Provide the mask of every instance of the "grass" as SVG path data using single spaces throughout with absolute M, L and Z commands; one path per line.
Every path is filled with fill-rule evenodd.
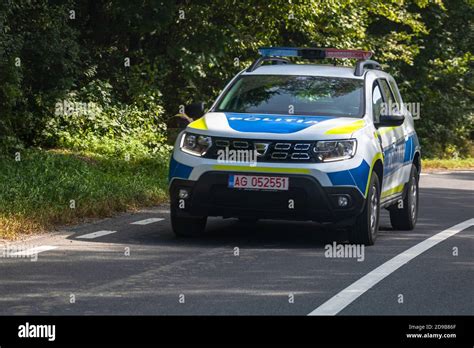
M 422 170 L 474 170 L 474 158 L 470 157 L 465 159 L 422 159 Z
M 21 160 L 17 161 L 12 157 L 0 157 L 0 239 L 15 239 L 25 235 L 48 230 L 60 225 L 76 223 L 86 218 L 99 218 L 109 216 L 116 212 L 136 209 L 140 207 L 158 204 L 167 200 L 167 159 L 154 159 L 126 160 L 112 159 L 90 154 L 80 154 L 64 151 L 27 150 L 21 152 Z

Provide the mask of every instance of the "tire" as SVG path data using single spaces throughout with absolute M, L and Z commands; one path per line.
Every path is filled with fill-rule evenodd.
M 350 239 L 351 243 L 369 245 L 373 245 L 377 236 L 379 226 L 380 204 L 380 182 L 377 173 L 372 171 L 367 198 L 362 213 L 356 218 L 356 222 L 350 231 Z
M 176 216 L 175 208 L 171 208 L 171 224 L 174 234 L 178 237 L 196 237 L 204 233 L 207 220 L 207 216 L 201 217 L 180 217 Z
M 409 181 L 407 184 L 407 189 L 405 197 L 403 200 L 403 208 L 399 208 L 397 204 L 393 206 L 389 209 L 391 225 L 396 230 L 412 230 L 415 228 L 418 215 L 419 189 L 419 184 L 418 186 L 419 178 L 417 168 L 412 164 Z

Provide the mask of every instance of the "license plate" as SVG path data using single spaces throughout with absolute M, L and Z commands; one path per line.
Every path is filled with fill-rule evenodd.
M 248 189 L 275 190 L 288 190 L 289 186 L 289 178 L 280 176 L 276 177 L 272 176 L 263 176 L 241 175 L 229 175 L 228 186 L 229 188 Z

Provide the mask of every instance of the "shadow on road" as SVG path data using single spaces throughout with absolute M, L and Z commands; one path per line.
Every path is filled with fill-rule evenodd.
M 173 233 L 169 224 L 165 224 L 139 233 L 129 233 L 123 237 L 118 233 L 87 241 L 93 243 L 101 243 L 138 244 L 152 246 L 196 247 L 201 248 L 244 244 L 248 247 L 283 248 L 307 248 L 322 249 L 326 244 L 335 241 L 339 243 L 347 242 L 348 238 L 347 230 L 337 229 L 333 227 L 310 222 L 267 220 L 261 220 L 255 223 L 245 223 L 235 219 L 209 218 L 205 234 L 192 238 L 176 238 Z M 403 235 L 405 239 L 411 234 L 418 236 L 438 231 L 471 217 L 470 212 L 474 211 L 474 192 L 469 190 L 459 190 L 436 188 L 420 188 L 420 204 L 418 225 L 415 231 L 396 231 L 390 226 L 389 213 L 382 209 L 379 240 L 393 235 L 397 237 Z M 76 235 L 70 235 L 70 239 L 75 241 Z M 105 224 L 102 229 L 108 229 Z

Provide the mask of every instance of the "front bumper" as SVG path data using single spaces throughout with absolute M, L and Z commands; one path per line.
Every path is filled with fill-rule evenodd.
M 364 197 L 356 187 L 324 187 L 313 177 L 308 175 L 284 174 L 265 174 L 273 176 L 286 176 L 290 178 L 288 191 L 247 190 L 228 188 L 228 174 L 240 174 L 235 172 L 210 171 L 202 174 L 197 181 L 178 179 L 174 179 L 170 186 L 170 198 L 173 211 L 178 217 L 203 216 L 250 217 L 266 219 L 307 220 L 344 224 L 351 224 L 362 211 L 365 201 Z M 337 206 L 338 195 L 344 195 L 349 198 L 349 205 L 343 209 Z M 178 194 L 180 189 L 186 189 L 190 195 L 184 200 L 185 204 L 180 207 Z M 290 208 L 290 200 L 293 200 L 293 208 Z M 254 175 L 263 175 L 248 173 L 241 174 Z

